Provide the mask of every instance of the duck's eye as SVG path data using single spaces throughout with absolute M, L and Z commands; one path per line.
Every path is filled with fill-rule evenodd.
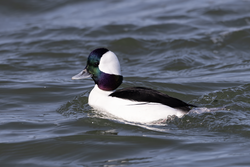
M 98 67 L 99 63 L 100 62 L 94 62 L 93 65 L 94 67 Z

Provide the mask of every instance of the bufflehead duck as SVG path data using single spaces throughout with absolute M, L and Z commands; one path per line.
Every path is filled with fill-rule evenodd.
M 87 64 L 84 70 L 78 74 L 72 77 L 72 79 L 82 79 L 91 77 L 94 81 L 95 85 L 89 95 L 88 102 L 90 106 L 97 110 L 106 112 L 123 119 L 127 121 L 145 123 L 156 121 L 162 119 L 166 119 L 170 115 L 175 115 L 180 117 L 189 111 L 191 107 L 197 107 L 191 104 L 188 104 L 176 98 L 168 96 L 168 95 L 152 89 L 143 87 L 133 87 L 116 90 L 122 83 L 123 77 L 121 74 L 120 65 L 118 59 L 114 53 L 105 48 L 99 48 L 92 51 L 88 57 Z

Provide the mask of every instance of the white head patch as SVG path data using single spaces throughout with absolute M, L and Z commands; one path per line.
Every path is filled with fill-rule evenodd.
M 109 74 L 121 75 L 121 73 L 119 61 L 115 54 L 113 52 L 109 51 L 104 54 L 103 55 L 100 60 L 99 67 L 99 68 L 101 71 L 106 73 Z

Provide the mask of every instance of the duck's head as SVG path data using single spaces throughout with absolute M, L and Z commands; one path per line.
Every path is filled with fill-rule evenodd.
M 88 57 L 87 64 L 84 70 L 82 71 L 78 74 L 72 77 L 72 79 L 82 79 L 91 77 L 101 90 L 110 91 L 114 90 L 121 85 L 123 78 L 121 74 L 120 65 L 118 59 L 114 53 L 105 48 L 99 48 L 94 50 L 93 50 Z

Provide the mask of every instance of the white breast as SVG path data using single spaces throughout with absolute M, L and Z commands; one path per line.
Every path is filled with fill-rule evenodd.
M 89 105 L 98 110 L 107 112 L 115 116 L 123 119 L 128 121 L 135 122 L 145 123 L 155 121 L 162 119 L 166 119 L 169 115 L 175 115 L 180 117 L 181 116 L 185 113 L 181 111 L 161 104 L 155 103 L 149 103 L 132 101 L 109 96 L 107 96 L 113 92 L 111 91 L 104 91 L 100 89 L 99 89 L 97 85 L 95 85 L 89 96 Z

